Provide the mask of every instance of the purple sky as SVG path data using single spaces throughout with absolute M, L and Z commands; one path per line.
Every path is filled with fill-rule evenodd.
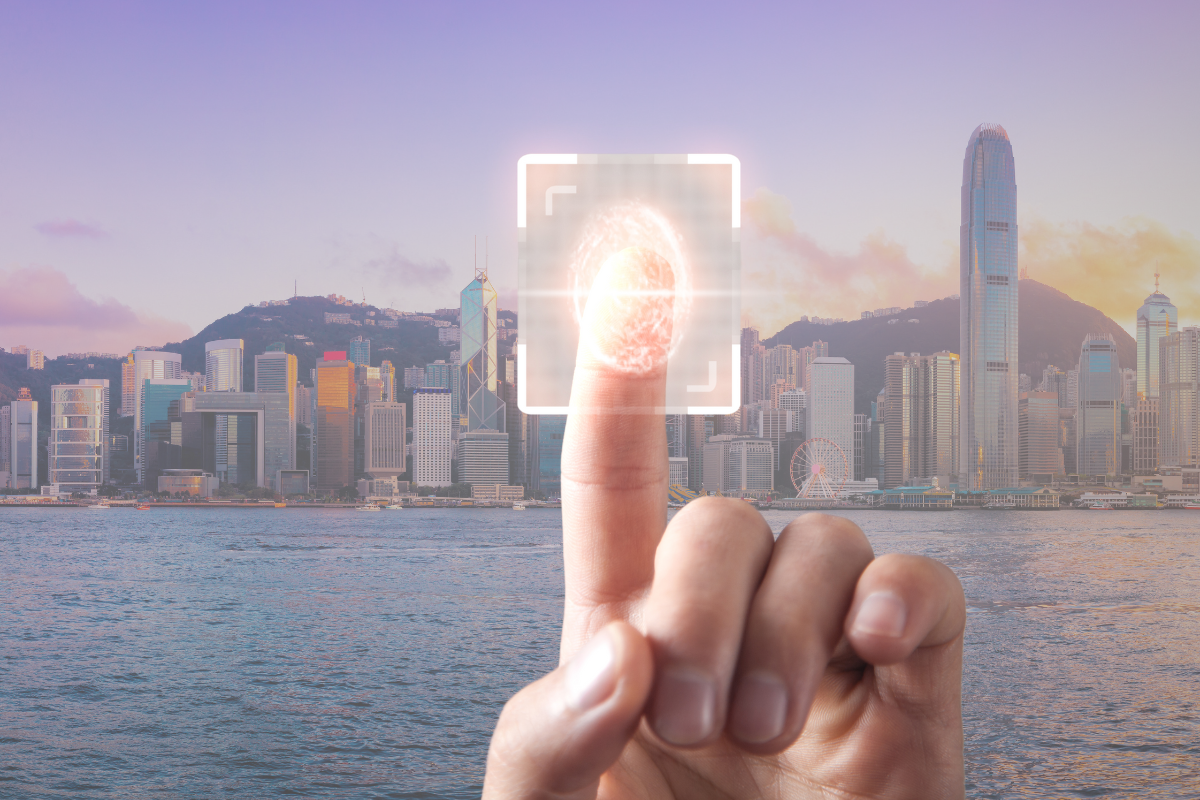
M 1185 322 L 1200 322 L 1200 159 L 1197 155 L 1200 5 L 1192 3 L 692 4 L 606 3 L 0 3 L 0 346 L 22 343 L 56 352 L 160 343 L 250 303 L 300 294 L 338 293 L 408 310 L 450 305 L 471 276 L 473 235 L 488 236 L 492 279 L 509 299 L 515 288 L 515 161 L 525 152 L 732 152 L 743 161 L 743 197 L 754 200 L 744 255 L 751 292 L 787 285 L 772 306 L 747 297 L 746 314 L 768 332 L 801 314 L 842 315 L 956 292 L 960 165 L 968 135 L 980 121 L 1000 122 L 1013 138 L 1029 275 L 1100 306 L 1128 326 L 1157 264 Z

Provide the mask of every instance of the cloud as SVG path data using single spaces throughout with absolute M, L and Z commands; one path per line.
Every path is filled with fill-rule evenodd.
M 136 344 L 157 345 L 171 341 L 180 341 L 193 335 L 189 326 L 156 315 L 137 311 L 111 298 L 98 301 L 83 295 L 65 273 L 51 267 L 29 267 L 6 271 L 0 270 L 0 339 L 7 348 L 19 343 L 42 350 L 51 356 L 74 351 L 127 352 Z
M 362 266 L 363 273 L 383 285 L 396 284 L 406 287 L 429 287 L 440 285 L 452 276 L 452 269 L 444 259 L 435 258 L 422 262 L 413 260 L 401 254 L 396 246 L 392 246 L 388 252 L 365 261 Z
M 37 231 L 50 238 L 55 239 L 100 239 L 106 237 L 106 233 L 100 228 L 72 219 L 42 222 L 34 226 Z
M 932 300 L 958 292 L 957 257 L 933 268 L 919 265 L 910 259 L 904 246 L 880 232 L 868 236 L 854 253 L 834 253 L 820 246 L 813 237 L 798 230 L 792 216 L 791 205 L 787 198 L 761 187 L 743 206 L 742 280 L 744 324 L 757 326 L 766 337 L 804 315 L 857 319 L 862 311 L 891 306 L 908 307 L 916 300 Z
M 1019 263 L 1028 275 L 1102 311 L 1131 332 L 1135 330 L 1137 309 L 1153 290 L 1155 272 L 1161 273 L 1161 289 L 1179 309 L 1180 326 L 1200 323 L 1200 241 L 1191 235 L 1172 232 L 1162 224 L 1136 216 L 1111 226 L 1098 226 L 1087 223 L 1052 223 L 1040 220 L 1025 223 L 1021 226 Z

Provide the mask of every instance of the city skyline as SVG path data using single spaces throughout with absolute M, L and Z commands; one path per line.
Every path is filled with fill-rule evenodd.
M 743 17 L 689 6 L 685 36 L 671 5 L 640 9 L 638 31 L 628 32 L 621 10 L 601 19 L 577 9 L 429 9 L 360 5 L 353 11 L 311 7 L 290 17 L 274 7 L 174 9 L 96 4 L 65 15 L 43 6 L 14 7 L 0 39 L 1 86 L 13 124 L 0 133 L 7 178 L 0 200 L 0 342 L 36 341 L 49 354 L 175 342 L 247 302 L 337 292 L 407 310 L 443 306 L 471 276 L 473 236 L 492 237 L 492 278 L 503 308 L 514 308 L 515 246 L 511 229 L 513 166 L 524 152 L 733 152 L 743 161 L 747 321 L 770 333 L 803 314 L 852 318 L 865 308 L 899 306 L 954 293 L 956 150 L 962 135 L 982 119 L 1000 120 L 1022 144 L 1022 265 L 1036 278 L 1102 310 L 1133 331 L 1127 308 L 1148 291 L 1156 270 L 1187 321 L 1200 312 L 1200 290 L 1189 279 L 1200 267 L 1200 227 L 1191 193 L 1200 165 L 1188 156 L 1198 109 L 1176 102 L 1200 64 L 1184 33 L 1197 27 L 1195 7 L 1132 8 L 1014 5 L 1001 21 L 978 9 L 872 7 L 870 14 L 815 5 Z M 976 93 L 974 75 L 952 68 L 972 58 L 1006 62 L 1005 80 Z M 514 87 L 546 60 L 556 64 L 542 89 L 509 103 Z M 616 75 L 606 63 L 607 41 L 628 42 Z M 687 56 L 698 46 L 729 54 L 708 65 Z M 175 291 L 182 274 L 194 279 L 184 303 Z M 706 100 L 719 94 L 727 104 L 717 119 Z M 500 47 L 506 41 L 537 41 L 531 48 Z

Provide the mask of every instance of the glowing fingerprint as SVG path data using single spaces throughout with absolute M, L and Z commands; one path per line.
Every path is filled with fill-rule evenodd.
M 685 255 L 682 238 L 663 215 L 639 202 L 626 202 L 614 206 L 592 217 L 585 226 L 580 241 L 573 254 L 569 272 L 569 287 L 574 303 L 574 316 L 577 323 L 582 322 L 593 284 L 601 269 L 610 258 L 629 247 L 652 253 L 665 260 L 672 276 L 672 282 L 656 287 L 673 289 L 671 333 L 668 355 L 677 349 L 685 331 L 692 304 L 693 290 L 690 266 Z
M 613 255 L 602 265 L 593 283 L 583 319 L 583 338 L 592 356 L 605 365 L 628 373 L 645 374 L 665 367 L 671 344 L 674 312 L 675 278 L 670 264 L 656 252 L 631 246 Z

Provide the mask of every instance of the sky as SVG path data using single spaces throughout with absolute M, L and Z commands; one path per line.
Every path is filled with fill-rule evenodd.
M 768 335 L 803 315 L 857 317 L 861 311 L 957 293 L 960 166 L 969 135 L 980 122 L 1000 122 L 1011 136 L 1016 162 L 1022 269 L 1130 327 L 1157 270 L 1185 325 L 1200 323 L 1200 161 L 1197 151 L 1200 3 L 610 3 L 0 2 L 0 347 L 25 344 L 53 354 L 89 350 L 118 352 L 179 339 L 248 304 L 291 296 L 335 293 L 409 311 L 451 306 L 473 274 L 476 248 L 507 308 L 516 301 L 515 164 L 523 153 L 728 152 L 742 160 L 744 319 Z

